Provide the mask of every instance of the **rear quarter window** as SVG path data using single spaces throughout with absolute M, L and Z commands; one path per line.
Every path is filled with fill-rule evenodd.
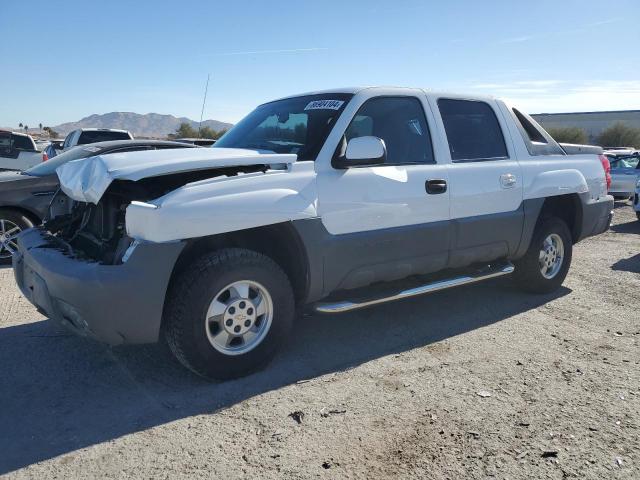
M 530 155 L 534 156 L 541 155 L 564 155 L 565 153 L 559 145 L 551 137 L 534 119 L 514 108 L 511 109 L 512 116 L 521 135 L 528 151 Z

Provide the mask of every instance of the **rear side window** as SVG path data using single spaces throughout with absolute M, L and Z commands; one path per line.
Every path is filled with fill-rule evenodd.
M 34 146 L 32 140 L 27 137 L 17 135 L 13 135 L 13 148 L 20 150 L 34 150 Z
M 85 131 L 81 133 L 81 134 L 79 139 L 77 143 L 78 145 L 87 144 L 105 141 L 118 140 L 126 140 L 131 139 L 130 135 L 126 132 L 102 131 Z
M 378 97 L 366 101 L 358 111 L 345 132 L 345 138 L 347 142 L 353 138 L 365 136 L 374 136 L 382 139 L 385 143 L 387 151 L 386 164 L 398 165 L 403 164 L 411 164 L 434 163 L 434 159 L 429 129 L 421 102 L 416 97 Z
M 482 101 L 447 99 L 438 99 L 438 105 L 445 129 L 453 162 L 454 161 L 475 161 L 504 159 L 508 157 L 504 136 L 493 108 L 488 104 Z

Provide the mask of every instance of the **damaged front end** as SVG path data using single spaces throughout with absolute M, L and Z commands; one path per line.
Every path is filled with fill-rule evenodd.
M 51 204 L 49 215 L 42 227 L 51 235 L 51 242 L 75 258 L 98 262 L 107 265 L 121 264 L 126 258 L 126 253 L 135 240 L 127 235 L 125 221 L 126 209 L 133 202 L 147 202 L 165 195 L 187 184 L 201 180 L 224 176 L 231 177 L 243 174 L 266 171 L 266 165 L 246 166 L 220 168 L 170 174 L 162 176 L 141 179 L 137 181 L 127 180 L 116 180 L 111 183 L 100 199 L 97 204 L 72 200 L 62 191 L 57 192 Z

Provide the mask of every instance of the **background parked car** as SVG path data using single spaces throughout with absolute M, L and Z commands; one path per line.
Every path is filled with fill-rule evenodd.
M 610 172 L 612 181 L 609 193 L 617 199 L 627 199 L 633 196 L 636 188 L 636 183 L 638 179 L 640 157 L 638 152 L 631 154 L 619 154 L 618 152 L 606 151 L 605 154 L 609 160 L 611 168 Z
M 63 147 L 64 139 L 54 139 L 56 140 L 51 140 L 49 144 L 43 152 L 43 156 L 42 160 L 45 161 L 50 160 L 63 151 Z
M 35 142 L 31 136 L 25 134 L 7 131 L 0 131 L 0 170 L 24 170 L 36 165 L 42 161 L 42 155 L 36 148 Z
M 67 162 L 99 155 L 143 150 L 192 148 L 196 146 L 176 142 L 149 140 L 120 140 L 73 147 L 62 153 L 52 160 L 42 163 L 24 172 L 14 171 L 0 172 L 0 264 L 9 262 L 13 251 L 16 247 L 14 240 L 15 236 L 21 231 L 39 224 L 45 216 L 52 199 L 59 186 L 58 178 L 55 172 L 58 167 Z
M 174 140 L 178 142 L 191 144 L 204 147 L 210 147 L 216 143 L 216 139 L 204 138 L 179 138 Z
M 42 152 L 48 147 L 51 142 L 50 140 L 46 139 L 37 138 L 35 139 L 34 140 L 35 144 L 38 151 Z
M 63 145 L 63 149 L 66 150 L 77 145 L 82 145 L 106 141 L 125 140 L 133 140 L 134 138 L 130 132 L 126 130 L 99 128 L 80 128 L 72 131 L 66 136 Z

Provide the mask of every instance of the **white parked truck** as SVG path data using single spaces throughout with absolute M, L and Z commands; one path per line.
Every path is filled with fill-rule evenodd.
M 75 146 L 101 142 L 105 141 L 124 140 L 133 140 L 134 138 L 130 132 L 126 130 L 106 128 L 81 128 L 72 131 L 66 135 L 63 145 L 63 150 L 66 150 Z
M 0 131 L 0 170 L 26 170 L 42 162 L 42 154 L 37 149 L 33 138 L 29 135 L 15 132 L 5 131 Z
M 44 226 L 21 233 L 13 261 L 15 276 L 25 296 L 41 311 L 76 332 L 113 344 L 154 342 L 164 337 L 178 359 L 191 370 L 210 378 L 233 378 L 263 367 L 287 337 L 296 315 L 304 306 L 326 314 L 348 311 L 508 274 L 526 290 L 542 294 L 557 289 L 566 277 L 575 243 L 609 228 L 614 200 L 608 194 L 603 159 L 592 153 L 567 154 L 533 119 L 508 104 L 494 98 L 440 93 L 408 88 L 347 88 L 290 97 L 261 105 L 228 132 L 212 148 L 111 154 L 68 163 L 57 170 L 62 186 Z

